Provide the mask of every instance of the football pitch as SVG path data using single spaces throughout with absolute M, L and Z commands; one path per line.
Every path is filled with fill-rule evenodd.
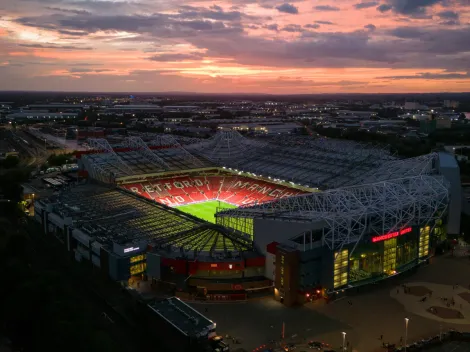
M 215 219 L 214 215 L 217 211 L 217 208 L 228 209 L 238 208 L 231 204 L 220 201 L 206 201 L 208 202 L 178 206 L 177 208 L 182 211 L 209 222 L 215 223 Z

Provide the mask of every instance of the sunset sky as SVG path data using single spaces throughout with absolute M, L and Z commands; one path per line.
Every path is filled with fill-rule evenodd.
M 224 1 L 150 0 L 105 1 L 95 0 L 0 0 L 0 90 L 108 91 L 115 92 L 153 92 L 176 91 L 221 93 L 252 92 L 277 94 L 355 92 L 375 93 L 398 92 L 470 92 L 470 0 L 311 0 L 307 1 L 241 0 Z

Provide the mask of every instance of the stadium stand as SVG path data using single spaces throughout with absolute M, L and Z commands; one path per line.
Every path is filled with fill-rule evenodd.
M 74 226 L 103 244 L 121 243 L 123 244 L 136 243 L 143 240 L 150 244 L 155 248 L 165 248 L 179 254 L 186 253 L 190 256 L 203 257 L 218 257 L 230 254 L 230 258 L 249 249 L 251 245 L 240 236 L 231 233 L 226 229 L 212 226 L 200 220 L 157 203 L 148 201 L 129 192 L 117 189 L 111 190 L 99 187 L 92 187 L 71 189 L 49 200 L 53 207 L 53 212 L 63 218 L 73 218 Z
M 190 176 L 154 179 L 142 182 L 121 184 L 122 188 L 138 194 L 148 199 L 171 206 L 195 203 L 211 200 L 220 200 L 238 206 L 252 204 L 258 204 L 276 199 L 289 197 L 306 192 L 257 179 L 253 179 L 242 176 L 225 175 L 223 176 Z

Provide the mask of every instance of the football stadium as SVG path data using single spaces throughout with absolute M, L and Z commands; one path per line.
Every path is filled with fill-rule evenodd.
M 78 153 L 81 181 L 79 185 L 65 189 L 53 197 L 36 201 L 35 216 L 47 233 L 56 236 L 78 260 L 88 260 L 109 274 L 112 279 L 124 282 L 137 277 L 157 283 L 170 283 L 177 291 L 210 299 L 243 299 L 255 290 L 272 290 L 275 298 L 287 305 L 305 302 L 306 298 L 337 297 L 349 290 L 398 275 L 427 262 L 436 247 L 450 235 L 459 234 L 461 197 L 458 165 L 450 154 L 437 153 L 406 159 L 392 155 L 386 147 L 349 141 L 305 136 L 281 135 L 252 139 L 231 130 L 220 130 L 208 140 L 160 134 L 144 134 L 128 137 L 119 144 L 111 144 L 105 139 L 89 139 L 90 150 Z

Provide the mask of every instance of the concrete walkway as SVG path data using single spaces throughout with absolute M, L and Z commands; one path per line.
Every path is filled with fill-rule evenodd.
M 395 288 L 390 291 L 390 296 L 395 299 L 404 306 L 405 310 L 416 315 L 429 319 L 447 323 L 458 324 L 470 324 L 470 303 L 459 295 L 463 293 L 470 295 L 470 290 L 457 285 L 458 286 L 447 285 L 425 282 L 411 282 L 406 285 L 409 289 L 426 287 L 432 294 L 417 295 L 404 292 L 404 288 L 400 286 Z M 433 314 L 429 311 L 431 307 L 439 307 L 456 310 L 462 313 L 463 318 L 458 319 L 446 318 L 442 318 L 435 314 Z M 451 304 L 454 299 L 455 305 Z M 445 297 L 447 301 L 443 300 Z M 425 298 L 424 302 L 421 301 Z

